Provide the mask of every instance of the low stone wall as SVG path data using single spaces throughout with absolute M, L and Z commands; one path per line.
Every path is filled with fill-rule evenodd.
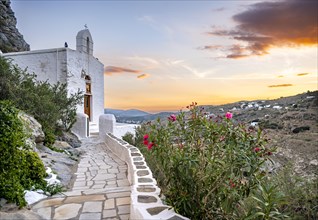
M 122 160 L 126 162 L 128 166 L 128 179 L 131 184 L 131 206 L 130 219 L 172 219 L 174 220 L 189 219 L 175 213 L 172 207 L 163 204 L 160 198 L 159 199 L 160 190 L 155 179 L 153 178 L 152 173 L 146 163 L 144 158 L 139 149 L 116 137 L 110 133 L 106 133 L 104 129 L 100 126 L 100 136 L 105 142 L 109 149 L 115 154 Z
M 71 130 L 77 137 L 82 138 L 86 138 L 90 135 L 88 134 L 89 129 L 88 116 L 86 114 L 77 112 L 76 115 L 76 121 L 73 126 Z

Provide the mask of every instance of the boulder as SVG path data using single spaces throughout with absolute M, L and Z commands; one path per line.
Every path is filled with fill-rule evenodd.
M 42 125 L 35 119 L 31 116 L 26 114 L 26 113 L 21 112 L 19 115 L 22 120 L 24 123 L 27 133 L 31 134 L 30 139 L 36 143 L 40 143 L 44 141 L 45 135 L 42 129 Z
M 302 132 L 308 130 L 310 130 L 310 127 L 308 126 L 302 126 L 294 128 L 292 130 L 293 133 L 297 133 Z
M 72 148 L 70 144 L 64 141 L 55 141 L 53 145 L 53 147 L 63 150 L 67 150 L 71 148 Z
M 81 142 L 76 135 L 73 134 L 68 132 L 63 132 L 62 136 L 58 137 L 58 140 L 61 141 L 67 142 L 71 147 L 76 148 L 80 147 L 81 146 Z
M 37 147 L 40 153 L 39 154 L 41 158 L 42 161 L 46 167 L 51 167 L 53 171 L 57 174 L 58 178 L 61 182 L 61 184 L 67 188 L 71 188 L 71 180 L 74 172 L 76 172 L 76 167 L 78 159 L 79 159 L 80 151 L 74 148 L 71 148 L 62 152 L 58 152 L 51 149 L 47 147 L 42 144 L 38 144 Z M 66 154 L 66 151 L 72 154 L 73 155 L 67 154 Z M 58 148 L 53 148 L 56 149 Z

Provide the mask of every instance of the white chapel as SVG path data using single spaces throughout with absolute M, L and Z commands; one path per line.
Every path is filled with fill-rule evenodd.
M 27 68 L 27 72 L 36 74 L 39 81 L 47 81 L 52 84 L 56 84 L 57 82 L 66 83 L 69 94 L 75 93 L 79 89 L 85 92 L 83 104 L 77 106 L 78 116 L 84 115 L 91 123 L 98 124 L 99 116 L 104 114 L 104 66 L 98 59 L 93 56 L 93 42 L 92 37 L 88 29 L 86 29 L 79 31 L 76 37 L 76 50 L 70 49 L 65 43 L 65 47 L 21 52 L 6 53 L 1 55 L 7 58 L 11 58 L 13 62 L 23 69 Z M 77 126 L 86 125 L 84 130 L 88 130 L 88 123 L 83 122 L 79 125 L 75 125 L 75 131 Z M 87 136 L 87 134 L 77 134 L 80 136 Z

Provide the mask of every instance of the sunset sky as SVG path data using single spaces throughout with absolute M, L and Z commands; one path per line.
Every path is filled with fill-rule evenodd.
M 12 0 L 11 5 L 18 22 L 17 27 L 33 50 L 63 47 L 66 40 L 71 49 L 76 49 L 75 35 L 87 24 L 94 40 L 94 54 L 105 66 L 105 107 L 110 108 L 128 109 L 135 108 L 152 112 L 167 110 L 178 110 L 194 101 L 201 105 L 226 103 L 243 100 L 268 99 L 298 94 L 310 90 L 317 90 L 317 72 L 318 0 L 240 1 L 104 1 L 44 1 Z

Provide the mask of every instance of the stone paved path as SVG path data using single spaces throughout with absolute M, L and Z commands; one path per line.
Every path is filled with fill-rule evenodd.
M 32 210 L 37 213 L 45 219 L 78 219 L 82 220 L 86 219 L 90 220 L 99 219 L 129 219 L 130 209 L 130 185 L 127 179 L 127 165 L 111 152 L 105 145 L 96 138 L 88 138 L 83 141 L 82 148 L 85 152 L 82 156 L 76 174 L 76 179 L 71 191 L 62 193 L 66 196 L 43 200 L 32 206 Z

